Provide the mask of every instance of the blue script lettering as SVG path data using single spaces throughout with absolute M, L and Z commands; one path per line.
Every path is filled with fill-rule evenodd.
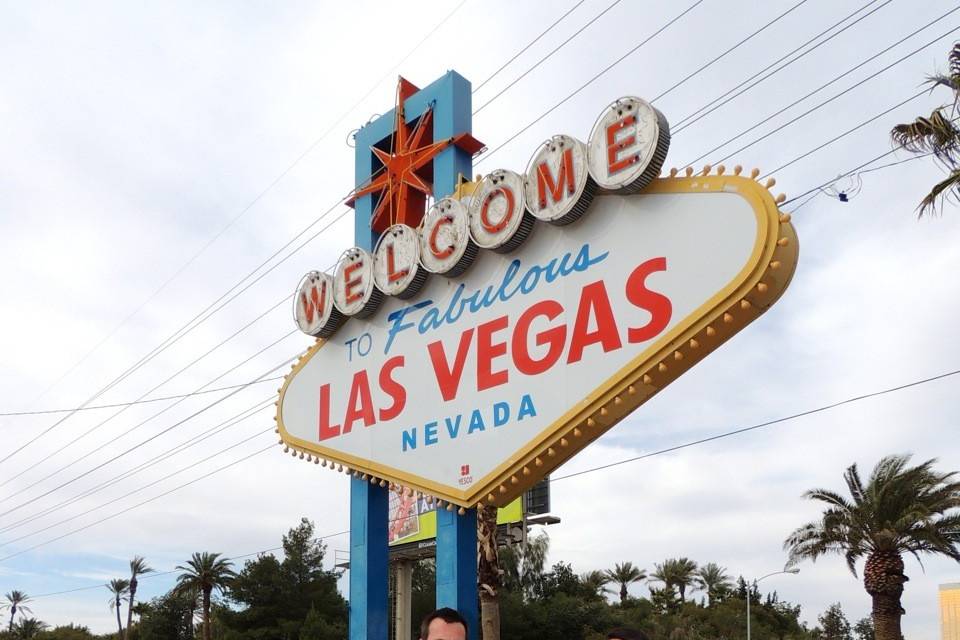
M 439 329 L 446 324 L 454 324 L 466 313 L 474 314 L 483 309 L 508 301 L 517 294 L 528 295 L 543 283 L 550 283 L 574 273 L 584 272 L 607 258 L 609 251 L 592 257 L 590 243 L 584 243 L 576 254 L 569 252 L 544 264 L 532 264 L 518 277 L 522 267 L 522 260 L 514 259 L 508 266 L 499 285 L 490 285 L 465 295 L 465 285 L 461 283 L 456 288 L 445 310 L 438 308 L 432 300 L 425 300 L 392 312 L 387 319 L 390 324 L 384 350 L 385 355 L 389 352 L 395 338 L 398 334 L 415 326 L 421 335 Z M 427 306 L 431 306 L 417 322 L 403 321 L 408 315 Z

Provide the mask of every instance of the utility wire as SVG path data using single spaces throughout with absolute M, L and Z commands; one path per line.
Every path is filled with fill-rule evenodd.
M 540 65 L 581 34 L 588 28 L 622 1 L 623 0 L 615 0 L 606 7 L 606 8 L 577 30 L 571 35 L 503 88 L 491 98 L 482 105 L 473 111 L 472 115 L 476 115 L 486 107 L 497 99 L 523 79 Z
M 194 436 L 116 476 L 49 507 L 19 520 L 0 527 L 0 533 L 8 532 L 79 501 L 127 479 L 208 439 L 253 417 L 274 403 L 275 396 L 269 396 L 260 402 L 217 424 L 209 429 Z
M 491 80 L 517 59 L 538 41 L 558 25 L 562 21 L 585 2 L 585 0 L 580 0 L 558 18 L 550 25 L 497 69 L 473 89 L 472 93 L 476 93 Z
M 882 117 L 924 95 L 928 92 L 924 90 L 913 95 L 885 110 L 865 120 L 851 128 L 780 166 L 775 169 L 764 174 L 761 178 L 765 178 L 786 168 L 820 150 Z
M 191 420 L 244 390 L 242 388 L 233 391 L 205 406 L 170 426 L 156 433 L 105 461 L 100 463 L 38 496 L 21 503 L 0 513 L 0 517 L 8 515 L 83 478 L 97 470 L 112 463 L 136 449 L 148 443 Z M 266 377 L 295 360 L 295 356 L 272 368 L 256 379 Z M 12 496 L 23 492 L 21 490 Z
M 110 404 L 96 405 L 66 409 L 54 409 L 18 412 L 8 412 L 0 413 L 0 417 L 8 417 L 55 414 L 76 411 L 88 411 L 137 405 L 191 397 L 244 387 L 247 383 L 227 386 L 181 394 L 148 399 L 144 399 Z M 281 380 L 284 376 L 279 376 L 258 381 L 257 384 L 272 381 Z
M 473 164 L 478 165 L 488 160 L 491 156 L 521 135 L 538 122 L 578 94 L 642 47 L 682 18 L 702 3 L 705 0 L 698 0 L 676 16 L 609 65 L 593 76 L 564 98 L 492 150 L 486 152 Z
M 960 370 L 954 370 L 948 372 L 885 389 L 872 392 L 850 398 L 761 423 L 725 432 L 667 448 L 621 460 L 561 476 L 551 476 L 551 483 L 576 477 L 652 457 L 737 435 L 757 430 L 803 417 L 831 410 L 845 405 L 911 388 L 960 374 Z
M 691 114 L 679 120 L 674 127 L 674 132 L 678 132 L 698 121 L 804 57 L 843 33 L 871 15 L 891 3 L 894 0 L 887 0 L 870 11 L 813 46 L 775 69 L 778 64 L 806 47 L 876 2 L 878 0 L 871 0 L 863 6 L 812 38 L 746 79 L 734 87 Z M 762 75 L 772 69 L 767 75 Z M 756 82 L 750 83 L 755 78 Z
M 759 137 L 731 152 L 713 164 L 721 163 L 766 139 L 777 132 L 793 124 L 879 76 L 926 49 L 960 29 L 960 25 L 948 31 L 880 69 L 813 107 L 791 119 L 776 129 Z M 753 126 L 698 157 L 687 165 L 694 164 L 710 154 L 768 122 L 778 115 L 810 97 L 860 67 L 875 59 L 890 49 L 916 33 L 916 30 L 913 34 L 871 57 L 785 107 L 765 118 Z M 948 14 L 960 10 L 959 6 L 951 10 Z M 938 18 L 933 24 L 943 18 Z
M 855 396 L 839 401 L 754 425 L 733 430 L 644 454 L 560 476 L 551 476 L 551 482 L 556 482 L 600 471 L 645 459 L 757 430 L 811 415 L 828 411 L 842 406 L 916 387 L 960 374 L 958 369 L 884 389 Z M 64 538 L 116 517 L 195 483 L 225 469 L 245 461 L 276 446 L 272 444 L 266 447 L 225 465 L 193 480 L 99 520 L 1 558 L 0 562 L 7 560 Z M 349 530 L 329 536 L 347 534 Z
M 685 83 L 737 49 L 806 3 L 809 0 L 802 0 L 800 1 L 759 28 L 740 41 L 683 78 L 676 83 L 649 101 L 653 103 L 661 99 Z
M 33 531 L 5 541 L 0 543 L 0 547 L 6 546 L 60 526 L 106 507 L 130 496 L 150 488 L 164 481 L 196 467 L 212 459 L 265 434 L 273 431 L 273 427 L 267 427 L 214 453 L 139 487 L 92 508 Z
M 170 382 L 201 361 L 258 322 L 292 298 L 292 294 L 282 299 L 230 335 L 177 371 L 141 395 L 136 400 L 142 400 L 157 390 Z M 5 486 L 34 468 L 74 445 L 79 441 L 100 428 L 135 405 L 127 404 L 116 412 L 45 456 L 32 465 L 26 467 L 19 472 L 0 483 L 0 487 Z M 178 400 L 152 416 L 142 423 L 138 427 L 178 405 L 189 398 L 185 397 Z M 212 384 L 240 366 L 240 364 L 194 390 L 200 391 Z M 74 461 L 50 475 L 54 475 L 78 461 Z M 12 496 L 0 497 L 0 504 Z M 74 415 L 79 409 L 72 411 L 67 415 Z M 34 441 L 43 435 L 42 433 L 33 439 Z

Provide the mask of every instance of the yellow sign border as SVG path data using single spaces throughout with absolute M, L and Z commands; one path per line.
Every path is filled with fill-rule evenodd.
M 284 380 L 277 405 L 277 431 L 286 450 L 303 458 L 307 455 L 336 470 L 353 474 L 373 482 L 395 483 L 465 508 L 482 502 L 503 507 L 544 476 L 550 473 L 763 313 L 784 293 L 794 273 L 799 253 L 797 237 L 789 216 L 778 211 L 777 200 L 766 188 L 747 176 L 717 174 L 656 179 L 641 194 L 698 193 L 734 193 L 747 200 L 757 218 L 757 232 L 751 257 L 741 271 L 729 284 L 565 413 L 536 438 L 466 490 L 458 490 L 371 461 L 346 454 L 291 436 L 282 422 L 282 403 L 291 380 L 325 343 L 321 339 L 304 353 Z

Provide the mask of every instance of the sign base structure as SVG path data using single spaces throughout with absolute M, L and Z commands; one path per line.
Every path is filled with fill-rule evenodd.
M 751 177 L 725 173 L 721 166 L 715 174 L 655 179 L 637 194 L 611 194 L 600 190 L 580 218 L 561 224 L 536 221 L 519 251 L 481 250 L 456 279 L 432 273 L 415 296 L 405 299 L 388 296 L 374 314 L 347 322 L 331 338 L 318 340 L 295 365 L 281 389 L 277 424 L 283 445 L 297 455 L 380 486 L 402 487 L 409 495 L 425 495 L 462 512 L 481 503 L 504 506 L 625 417 L 767 310 L 789 286 L 798 258 L 798 241 L 789 216 L 777 208 L 783 200 Z M 456 231 L 457 210 L 449 209 L 427 241 L 442 244 L 442 233 Z

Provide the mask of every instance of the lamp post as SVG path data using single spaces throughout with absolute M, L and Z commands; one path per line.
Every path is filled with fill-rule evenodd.
M 750 606 L 750 599 L 752 586 L 769 577 L 782 574 L 791 574 L 795 575 L 799 573 L 799 568 L 790 568 L 768 574 L 747 584 L 746 595 L 747 636 L 747 640 L 751 640 L 751 629 Z

